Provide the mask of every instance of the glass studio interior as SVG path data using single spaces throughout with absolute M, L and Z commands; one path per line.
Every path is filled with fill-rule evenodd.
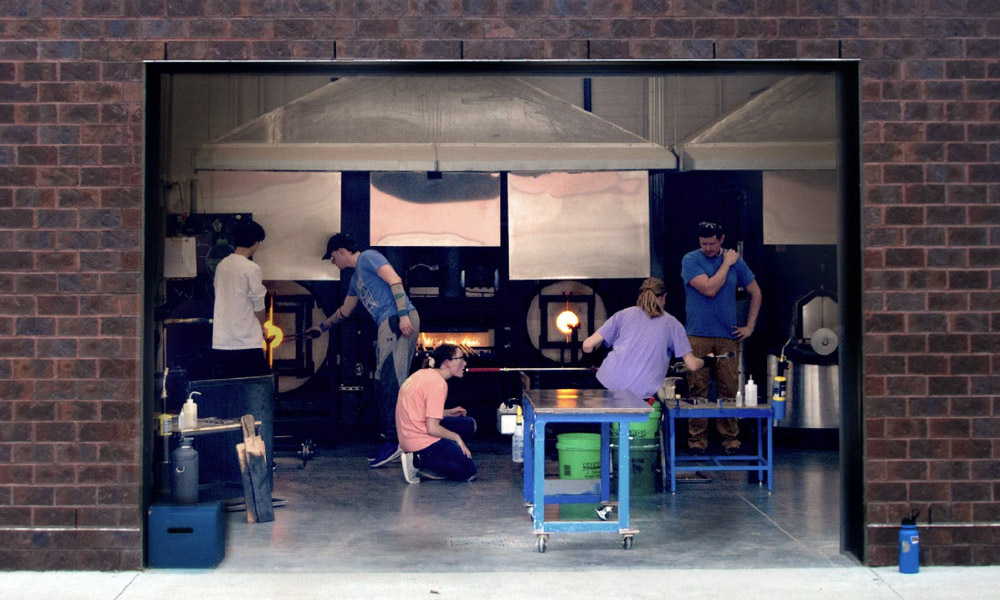
M 860 472 L 859 389 L 860 283 L 856 73 L 845 63 L 544 63 L 459 65 L 450 63 L 301 65 L 167 63 L 147 65 L 145 409 L 148 424 L 160 413 L 177 413 L 191 389 L 212 389 L 211 330 L 214 266 L 232 250 L 231 228 L 238 220 L 250 218 L 264 226 L 268 237 L 255 255 L 268 289 L 267 315 L 280 335 L 269 349 L 275 385 L 259 390 L 218 390 L 223 404 L 268 404 L 266 436 L 278 460 L 291 458 L 302 471 L 321 468 L 313 459 L 326 453 L 361 457 L 376 441 L 373 389 L 374 325 L 362 308 L 328 335 L 312 340 L 303 333 L 339 307 L 350 279 L 322 258 L 328 236 L 340 230 L 384 254 L 400 276 L 421 320 L 420 347 L 455 341 L 469 349 L 468 367 L 495 367 L 496 372 L 449 381 L 449 405 L 462 405 L 478 420 L 482 452 L 509 453 L 510 438 L 496 429 L 498 406 L 519 401 L 526 373 L 532 388 L 601 387 L 579 345 L 614 312 L 634 304 L 640 281 L 654 275 L 667 283 L 667 311 L 684 322 L 683 255 L 697 248 L 697 223 L 710 220 L 725 227 L 725 246 L 739 249 L 764 293 L 758 326 L 739 356 L 741 384 L 752 376 L 766 395 L 783 356 L 788 362 L 788 412 L 775 428 L 775 447 L 820 454 L 833 469 L 841 551 L 861 552 Z M 148 502 L 165 492 L 170 441 L 150 428 L 145 435 Z M 223 441 L 201 452 L 203 488 L 233 472 Z M 212 408 L 205 394 L 198 403 L 205 416 L 246 407 Z M 568 312 L 578 323 L 570 329 L 556 320 Z M 741 319 L 746 319 L 747 296 L 738 294 Z M 755 432 L 749 426 L 740 436 L 749 444 Z M 275 470 L 276 496 L 283 474 Z

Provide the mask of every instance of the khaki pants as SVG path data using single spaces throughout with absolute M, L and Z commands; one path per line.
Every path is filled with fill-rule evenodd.
M 717 386 L 717 395 L 721 398 L 733 398 L 738 388 L 738 361 L 734 358 L 718 361 L 714 370 Z M 693 354 L 697 357 L 702 358 L 711 352 L 717 355 L 739 351 L 739 342 L 735 339 L 689 336 Z M 716 428 L 722 436 L 722 444 L 725 449 L 740 448 L 738 420 L 734 418 L 720 418 L 715 420 Z M 708 419 L 688 419 L 689 440 L 688 444 L 691 449 L 706 449 L 708 444 Z M 691 397 L 707 397 L 712 374 L 709 369 L 702 369 L 687 374 Z
M 388 319 L 380 324 L 377 332 L 376 351 L 375 388 L 376 401 L 379 413 L 379 433 L 384 437 L 386 442 L 397 442 L 395 419 L 395 406 L 400 387 L 408 376 L 419 337 L 420 325 L 419 315 L 415 309 L 408 313 L 414 332 L 409 338 L 392 332 Z

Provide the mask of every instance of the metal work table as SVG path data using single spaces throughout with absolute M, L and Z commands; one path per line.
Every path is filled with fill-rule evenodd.
M 618 532 L 622 537 L 623 548 L 630 550 L 636 531 L 629 528 L 629 475 L 631 470 L 629 435 L 629 423 L 646 421 L 652 409 L 647 403 L 630 392 L 586 389 L 527 390 L 522 397 L 525 422 L 524 475 L 524 501 L 532 516 L 538 551 L 545 552 L 550 532 Z M 548 423 L 580 423 L 601 424 L 601 480 L 545 480 L 545 428 Z M 618 422 L 618 466 L 617 521 L 563 521 L 545 522 L 545 504 L 600 503 L 605 506 L 598 514 L 604 520 L 615 505 L 610 498 L 610 441 L 610 426 Z
M 773 408 L 768 404 L 760 404 L 753 406 L 736 406 L 733 401 L 725 401 L 721 403 L 704 401 L 695 405 L 688 399 L 677 399 L 666 406 L 664 427 L 667 431 L 665 438 L 665 451 L 661 453 L 667 464 L 663 465 L 664 489 L 668 486 L 666 480 L 669 476 L 669 488 L 671 493 L 676 493 L 676 472 L 711 471 L 757 471 L 759 483 L 766 476 L 768 491 L 773 490 Z M 754 418 L 758 421 L 756 455 L 741 454 L 733 455 L 676 455 L 676 420 L 694 418 L 719 418 L 721 417 Z M 766 428 L 766 452 L 764 452 L 763 439 Z M 679 463 L 711 463 L 709 464 L 683 465 Z

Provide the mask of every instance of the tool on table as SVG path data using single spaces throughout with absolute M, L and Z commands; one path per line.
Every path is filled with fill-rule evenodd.
M 708 355 L 702 358 L 705 362 L 705 367 L 710 368 L 719 360 L 725 360 L 735 358 L 738 354 L 735 352 L 728 352 L 717 355 Z M 687 372 L 687 369 L 683 361 L 673 363 L 667 373 L 676 374 L 682 374 Z

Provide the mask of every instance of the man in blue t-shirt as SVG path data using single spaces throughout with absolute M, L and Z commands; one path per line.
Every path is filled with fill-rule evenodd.
M 398 445 L 395 423 L 395 406 L 400 386 L 407 378 L 419 335 L 419 315 L 405 293 L 400 277 L 382 254 L 375 250 L 360 251 L 358 244 L 348 234 L 338 233 L 329 238 L 324 260 L 331 260 L 339 269 L 354 268 L 345 301 L 331 316 L 309 331 L 315 336 L 348 318 L 360 301 L 378 326 L 376 349 L 375 389 L 380 421 L 379 426 L 384 442 L 369 459 L 370 466 L 376 468 L 398 459 L 402 452 Z
M 719 356 L 738 351 L 740 342 L 753 333 L 763 297 L 753 273 L 735 250 L 722 248 L 725 238 L 722 226 L 704 221 L 698 227 L 700 249 L 690 252 L 683 257 L 681 274 L 685 284 L 686 300 L 686 330 L 695 356 L 701 358 L 710 353 Z M 717 395 L 722 398 L 733 398 L 738 389 L 738 366 L 736 360 L 723 360 L 716 364 Z M 735 418 L 716 419 L 716 427 L 723 437 L 722 443 L 728 455 L 737 453 L 740 446 L 738 425 Z M 703 453 L 707 446 L 708 419 L 689 419 L 689 447 L 696 453 Z M 709 385 L 710 369 L 703 369 L 689 374 L 690 396 L 695 397 L 707 397 Z M 737 322 L 736 287 L 743 287 L 751 295 L 747 324 L 740 327 Z

